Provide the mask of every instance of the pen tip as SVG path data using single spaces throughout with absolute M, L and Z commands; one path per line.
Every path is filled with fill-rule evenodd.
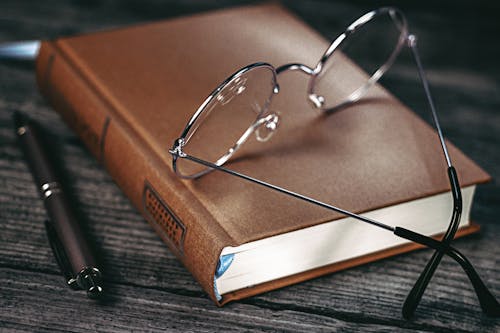
M 97 299 L 102 295 L 103 291 L 102 285 L 101 274 L 97 268 L 93 267 L 87 267 L 80 271 L 77 275 L 76 279 L 78 284 L 80 288 L 87 291 L 87 296 L 92 299 Z
M 102 287 L 98 285 L 93 285 L 95 286 L 91 286 L 87 291 L 87 294 L 89 298 L 93 299 L 97 299 L 100 298 L 103 292 L 103 288 Z

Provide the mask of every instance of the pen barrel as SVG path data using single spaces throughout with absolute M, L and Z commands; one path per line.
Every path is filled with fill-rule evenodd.
M 83 233 L 80 227 L 75 214 L 60 184 L 49 155 L 40 142 L 42 138 L 37 128 L 27 123 L 22 123 L 17 125 L 17 132 L 20 144 L 36 184 L 40 192 L 50 219 L 50 222 L 53 227 L 69 261 L 72 270 L 75 276 L 81 271 L 87 267 L 95 267 L 95 262 L 88 245 L 83 237 Z
M 49 215 L 51 223 L 65 252 L 74 275 L 75 276 L 86 268 L 93 267 L 97 267 L 88 244 L 84 238 L 83 233 L 74 212 L 71 208 L 67 199 L 62 191 L 53 193 L 44 199 L 44 203 Z
M 41 136 L 36 128 L 31 125 L 24 123 L 18 124 L 17 131 L 16 130 L 18 136 L 20 145 L 32 174 L 39 191 L 43 192 L 42 187 L 45 184 L 56 183 L 58 179 L 53 167 L 53 164 L 50 159 L 47 151 L 45 150 L 40 142 Z M 43 193 L 42 194 L 42 198 L 44 198 Z

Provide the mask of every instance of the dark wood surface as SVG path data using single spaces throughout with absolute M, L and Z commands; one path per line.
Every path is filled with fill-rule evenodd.
M 418 251 L 323 277 L 217 308 L 131 205 L 104 170 L 93 158 L 38 93 L 31 64 L 0 63 L 0 332 L 68 332 L 169 331 L 174 332 L 269 331 L 314 332 L 319 331 L 500 332 L 500 321 L 483 316 L 467 278 L 455 262 L 445 258 L 430 284 L 414 320 L 408 322 L 401 317 L 401 307 L 406 295 L 431 254 L 429 250 Z M 410 20 L 411 30 L 419 36 L 421 53 L 434 93 L 446 136 L 492 175 L 494 181 L 478 189 L 472 213 L 473 219 L 482 225 L 482 233 L 455 241 L 456 246 L 468 256 L 492 291 L 500 298 L 499 260 L 500 172 L 500 78 L 497 5 L 487 1 L 423 3 L 413 1 L 400 4 Z M 20 110 L 38 121 L 54 135 L 82 212 L 86 217 L 86 230 L 105 266 L 106 298 L 101 302 L 91 301 L 65 287 L 47 242 L 43 225 L 46 214 L 15 138 L 11 117 L 14 110 Z M 0 5 L 0 42 L 27 39 L 51 38 L 198 12 L 251 1 L 95 1 L 29 1 L 1 0 Z M 353 19 L 377 5 L 371 1 L 284 1 L 285 5 L 328 38 L 333 38 Z M 428 120 L 426 106 L 410 57 L 403 54 L 385 82 L 389 89 Z

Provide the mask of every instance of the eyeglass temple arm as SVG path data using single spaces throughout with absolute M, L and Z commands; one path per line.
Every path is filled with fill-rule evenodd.
M 437 249 L 434 253 L 412 288 L 405 301 L 403 306 L 402 313 L 404 318 L 409 319 L 414 313 L 424 293 L 426 288 L 439 264 L 444 254 L 442 246 L 441 249 Z M 445 247 L 450 244 L 454 237 L 459 225 L 462 209 L 462 200 L 460 188 L 457 175 L 454 167 L 449 167 L 448 172 L 453 200 L 453 208 L 451 221 L 447 230 L 441 242 Z M 477 294 L 484 312 L 488 312 L 488 309 L 484 308 L 479 294 Z
M 366 217 L 351 212 L 303 195 L 232 170 L 198 158 L 187 154 L 180 150 L 175 150 L 170 151 L 174 159 L 181 158 L 185 158 L 191 161 L 202 165 L 243 179 L 279 192 L 316 205 L 327 209 L 332 210 L 361 221 L 384 229 L 390 231 L 397 236 L 434 249 L 440 253 L 445 254 L 456 260 L 465 271 L 473 286 L 483 311 L 489 315 L 496 316 L 500 316 L 500 305 L 482 281 L 470 262 L 459 252 L 448 244 L 433 239 L 427 236 L 419 234 L 404 228 L 398 227 L 393 227 Z
M 481 307 L 484 313 L 490 316 L 496 317 L 500 316 L 500 305 L 493 294 L 488 289 L 468 259 L 456 249 L 445 243 L 400 227 L 395 227 L 394 234 L 398 236 L 432 248 L 437 250 L 436 253 L 445 254 L 452 258 L 459 263 L 467 275 L 472 284 L 479 301 Z M 405 319 L 409 318 L 405 316 L 404 307 L 403 309 L 403 315 Z
M 439 139 L 448 167 L 452 167 L 452 164 L 445 141 L 437 114 L 433 98 L 430 91 L 429 84 L 426 78 L 422 63 L 421 62 L 417 47 L 417 39 L 415 35 L 410 34 L 407 38 L 407 44 L 411 51 L 418 70 L 419 77 L 423 86 L 429 106 L 431 111 L 434 124 L 436 128 Z
M 453 209 L 451 221 L 447 230 L 441 241 L 448 246 L 453 239 L 459 226 L 462 209 L 462 198 L 457 174 L 452 164 L 444 138 L 437 114 L 435 106 L 423 68 L 417 48 L 417 40 L 415 36 L 410 34 L 408 37 L 407 42 L 417 66 L 419 76 L 424 89 L 429 106 L 431 111 L 434 124 L 436 128 L 441 145 L 448 167 L 448 175 L 453 198 Z M 443 250 L 436 250 L 409 293 L 404 303 L 402 313 L 404 318 L 410 318 L 414 313 L 428 285 L 444 254 Z
M 425 290 L 442 258 L 446 254 L 458 262 L 463 268 L 472 284 L 478 298 L 481 308 L 485 314 L 496 317 L 500 316 L 500 304 L 485 285 L 467 258 L 457 250 L 450 246 L 451 241 L 453 238 L 459 225 L 462 207 L 462 201 L 460 189 L 456 172 L 454 168 L 450 166 L 448 173 L 452 190 L 453 200 L 453 211 L 450 225 L 442 240 L 438 241 L 399 227 L 396 227 L 394 234 L 412 241 L 425 245 L 436 250 L 409 293 L 404 303 L 402 311 L 403 317 L 407 319 L 411 318 L 418 305 Z

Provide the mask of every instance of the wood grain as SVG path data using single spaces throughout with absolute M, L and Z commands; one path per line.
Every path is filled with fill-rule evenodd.
M 354 331 L 491 332 L 500 331 L 499 320 L 486 317 L 480 311 L 474 294 L 464 274 L 454 262 L 445 259 L 430 284 L 414 321 L 404 321 L 400 314 L 402 302 L 430 255 L 430 251 L 424 250 L 366 265 L 268 293 L 229 305 L 221 309 L 215 307 L 197 284 L 130 204 L 103 169 L 82 146 L 78 140 L 38 94 L 31 65 L 0 62 L 0 332 L 55 332 L 80 331 L 117 332 L 126 331 L 217 332 L 221 331 L 242 332 L 281 331 L 291 332 Z M 499 261 L 500 171 L 499 143 L 500 139 L 500 68 L 497 63 L 499 47 L 496 42 L 499 29 L 494 4 L 488 2 L 460 3 L 446 1 L 434 6 L 411 1 L 400 7 L 407 13 L 412 29 L 419 37 L 419 45 L 439 111 L 445 135 L 493 176 L 493 182 L 478 188 L 472 215 L 483 227 L 481 234 L 456 241 L 456 245 L 470 259 L 493 292 L 500 296 Z M 50 131 L 72 182 L 71 186 L 85 221 L 85 227 L 105 268 L 106 299 L 99 305 L 65 287 L 47 243 L 43 224 L 46 214 L 15 139 L 11 118 L 13 110 L 22 110 Z M 115 1 L 29 2 L 5 0 L 0 3 L 0 41 L 56 37 L 192 13 L 252 1 Z M 327 37 L 332 38 L 350 21 L 375 6 L 372 2 L 285 1 L 284 4 Z M 383 83 L 424 118 L 428 119 L 426 105 L 410 56 L 404 53 Z

